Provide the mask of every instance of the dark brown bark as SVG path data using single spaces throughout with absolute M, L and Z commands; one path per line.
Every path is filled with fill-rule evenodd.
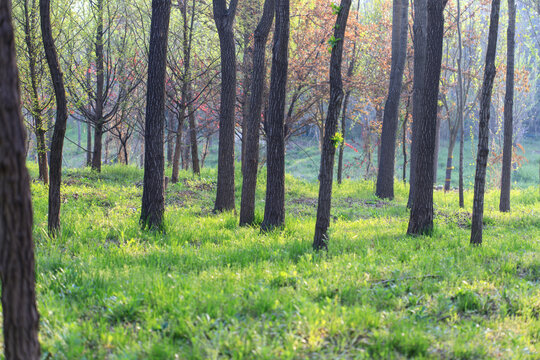
M 56 115 L 56 119 L 51 143 L 50 160 L 50 176 L 49 197 L 48 220 L 48 230 L 52 236 L 60 230 L 60 208 L 61 200 L 60 191 L 62 171 L 62 154 L 67 122 L 67 103 L 63 75 L 60 67 L 52 34 L 50 15 L 50 0 L 40 0 L 40 10 L 42 35 L 45 53 L 51 76 L 55 94 L 57 110 Z
M 419 128 L 421 112 L 421 101 L 424 84 L 424 79 L 427 33 L 427 4 L 426 0 L 414 0 L 414 22 L 413 26 L 414 40 L 413 44 L 414 48 L 413 89 L 413 106 L 412 113 L 413 117 L 412 126 L 412 136 L 410 160 L 410 173 L 409 177 L 410 189 L 407 207 L 411 209 L 414 196 L 414 187 L 416 174 L 415 172 L 417 160 L 419 138 L 420 132 Z
M 334 38 L 337 43 L 333 44 L 332 48 L 330 64 L 330 99 L 328 107 L 321 158 L 319 177 L 319 183 L 320 181 L 316 222 L 313 246 L 314 250 L 327 249 L 328 237 L 327 231 L 330 223 L 330 215 L 333 179 L 334 157 L 338 144 L 335 136 L 338 124 L 338 120 L 343 98 L 343 88 L 341 71 L 345 32 L 351 4 L 351 0 L 342 0 L 334 29 Z
M 245 32 L 243 36 L 244 48 L 242 66 L 243 77 L 242 84 L 242 97 L 241 101 L 242 109 L 241 144 L 241 169 L 243 175 L 245 166 L 245 157 L 247 138 L 247 126 L 249 114 L 249 100 L 250 98 L 249 89 L 251 81 L 253 66 L 253 49 L 250 43 L 251 29 L 247 26 L 245 26 Z
M 376 187 L 376 197 L 392 199 L 394 196 L 394 176 L 396 139 L 397 133 L 399 107 L 403 75 L 405 65 L 407 46 L 408 14 L 408 0 L 393 0 L 392 50 L 392 61 L 388 95 L 384 109 L 382 130 L 381 137 L 381 155 L 379 159 L 377 180 Z
M 180 163 L 180 158 L 182 151 L 182 143 L 183 127 L 185 116 L 185 105 L 184 95 L 182 95 L 181 106 L 181 110 L 178 114 L 178 120 L 177 118 L 178 123 L 176 131 L 175 142 L 175 146 L 173 158 L 173 164 L 171 182 L 173 183 L 177 183 L 178 179 Z
M 190 105 L 188 105 L 188 111 L 190 142 L 191 153 L 192 167 L 193 173 L 200 176 L 200 170 L 198 149 L 197 136 L 197 126 L 194 112 L 191 103 L 190 99 Z
M 253 66 L 252 65 L 253 72 L 251 81 L 249 107 L 246 124 L 245 152 L 240 214 L 240 225 L 248 225 L 253 223 L 255 210 L 255 198 L 259 157 L 259 136 L 263 95 L 265 85 L 266 65 L 266 45 L 268 37 L 274 18 L 274 10 L 275 0 L 265 0 L 262 16 L 256 29 L 254 35 Z
M 221 101 L 219 123 L 218 177 L 217 180 L 217 191 L 214 212 L 218 212 L 230 210 L 234 210 L 235 206 L 235 198 L 234 149 L 234 144 L 236 88 L 236 62 L 235 43 L 233 27 L 238 0 L 231 0 L 227 8 L 227 0 L 213 0 L 213 10 L 214 18 L 217 28 L 220 41 L 221 59 Z
M 412 235 L 430 233 L 433 228 L 433 189 L 435 140 L 440 76 L 441 72 L 444 19 L 443 11 L 447 0 L 434 0 L 427 3 L 427 34 L 424 84 L 422 92 L 420 113 L 418 128 L 419 132 L 418 136 L 417 153 L 415 172 L 414 195 L 407 234 Z
M 140 221 L 143 228 L 163 230 L 164 200 L 164 143 L 165 107 L 165 89 L 167 46 L 169 24 L 171 5 L 171 0 L 152 0 L 152 13 L 149 51 L 145 132 L 144 181 L 141 215 Z
M 46 186 L 49 181 L 47 155 L 47 148 L 45 138 L 47 125 L 44 122 L 42 114 L 42 106 L 39 99 L 38 92 L 38 77 L 36 68 L 37 62 L 37 46 L 34 33 L 37 31 L 36 26 L 37 26 L 36 1 L 34 0 L 29 4 L 29 0 L 24 0 L 24 28 L 26 48 L 28 57 L 28 62 L 31 88 L 30 95 L 32 106 L 31 110 L 34 121 L 34 131 L 36 138 L 36 147 L 38 160 L 39 174 L 39 178 Z
M 1 1 L 0 6 L 0 129 L 0 201 L 0 271 L 4 342 L 3 346 L 5 358 L 12 360 L 36 360 L 40 358 L 40 347 L 38 339 L 39 317 L 36 304 L 34 244 L 32 238 L 32 209 L 30 189 L 30 180 L 26 165 L 25 131 L 22 119 L 20 94 L 16 60 L 15 42 L 11 12 L 11 1 Z
M 496 73 L 495 61 L 498 31 L 500 4 L 500 0 L 493 0 L 491 9 L 489 33 L 488 38 L 488 44 L 486 52 L 486 62 L 480 103 L 478 148 L 477 153 L 474 193 L 473 209 L 470 244 L 482 244 L 482 239 L 485 181 L 487 161 L 489 150 L 489 125 L 491 98 L 494 80 Z
M 283 226 L 285 215 L 284 201 L 285 197 L 285 144 L 284 121 L 288 67 L 288 50 L 290 30 L 290 0 L 276 0 L 275 6 L 276 12 L 276 20 L 272 61 L 270 87 L 266 122 L 267 146 L 267 186 L 264 218 L 260 229 L 266 231 L 274 228 Z
M 99 0 L 96 2 L 97 6 L 97 23 L 95 43 L 96 63 L 96 99 L 94 119 L 94 149 L 92 159 L 92 169 L 99 172 L 101 171 L 102 155 L 102 144 L 104 120 L 103 117 L 105 97 L 104 90 L 104 59 L 103 36 L 103 0 Z
M 507 62 L 506 89 L 504 111 L 504 134 L 503 155 L 502 168 L 501 189 L 499 209 L 502 213 L 510 211 L 510 200 L 511 180 L 512 162 L 513 140 L 513 109 L 514 87 L 514 66 L 516 13 L 515 0 L 508 0 L 508 5 L 509 21 L 507 31 Z

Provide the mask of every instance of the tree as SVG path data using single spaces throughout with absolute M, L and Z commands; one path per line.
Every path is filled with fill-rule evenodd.
M 331 199 L 332 191 L 333 179 L 334 157 L 336 149 L 340 141 L 336 133 L 340 111 L 344 94 L 343 90 L 342 73 L 342 60 L 345 32 L 351 4 L 351 0 L 342 0 L 339 7 L 334 7 L 334 12 L 338 14 L 334 30 L 334 35 L 330 38 L 329 42 L 332 49 L 330 67 L 330 98 L 324 132 L 324 139 L 320 165 L 319 180 L 320 184 L 319 189 L 318 204 L 313 248 L 316 250 L 326 249 L 328 240 L 327 232 L 330 222 Z
M 424 84 L 424 76 L 426 56 L 427 26 L 427 4 L 426 0 L 414 0 L 414 22 L 413 26 L 414 38 L 414 53 L 413 86 L 413 106 L 412 113 L 413 117 L 412 128 L 412 139 L 410 165 L 410 189 L 407 207 L 412 209 L 415 188 L 413 185 L 416 181 L 416 166 L 418 155 L 418 148 L 420 133 L 421 102 Z
M 516 11 L 515 0 L 508 0 L 508 7 L 509 21 L 507 31 L 507 62 L 506 85 L 506 91 L 504 109 L 504 132 L 503 155 L 502 169 L 501 188 L 499 209 L 502 213 L 510 211 L 510 200 L 511 178 L 512 162 L 513 140 L 513 112 L 514 90 L 514 63 L 515 41 Z
M 235 43 L 233 27 L 238 0 L 231 0 L 227 8 L 227 0 L 213 0 L 213 9 L 214 17 L 220 41 L 221 59 L 221 101 L 219 123 L 219 141 L 217 191 L 214 212 L 230 210 L 235 208 L 234 148 L 235 112 L 236 90 L 236 62 Z
M 434 0 L 427 3 L 427 32 L 426 51 L 424 84 L 421 95 L 421 113 L 419 118 L 418 131 L 417 158 L 415 166 L 415 183 L 411 184 L 414 188 L 412 205 L 407 233 L 411 236 L 431 232 L 433 227 L 433 192 L 434 164 L 435 137 L 437 122 L 437 113 L 439 93 L 439 86 L 441 71 L 444 24 L 444 9 L 448 0 Z
M 379 160 L 379 168 L 376 187 L 376 195 L 381 198 L 388 198 L 392 199 L 394 196 L 394 170 L 396 139 L 400 99 L 403 75 L 405 65 L 407 46 L 408 14 L 408 0 L 394 0 L 393 5 L 392 48 L 392 62 L 388 95 L 383 116 L 383 125 L 381 137 L 381 152 Z
M 0 66 L 0 147 L 0 270 L 4 341 L 5 359 L 36 360 L 40 358 L 40 347 L 38 339 L 39 316 L 36 304 L 34 244 L 32 238 L 32 210 L 29 175 L 26 166 L 26 146 L 24 125 L 22 120 L 19 84 L 15 52 L 15 40 L 11 15 L 11 1 L 1 1 L 0 6 Z
M 490 22 L 483 83 L 482 88 L 480 104 L 479 125 L 479 137 L 476 164 L 473 209 L 470 243 L 476 245 L 482 243 L 484 199 L 486 169 L 489 150 L 489 126 L 491 99 L 493 84 L 496 73 L 495 62 L 499 20 L 500 0 L 493 0 L 491 9 Z
M 168 33 L 171 5 L 171 0 L 152 0 L 152 12 L 148 67 L 147 96 L 145 131 L 144 181 L 141 215 L 140 220 L 143 228 L 156 229 L 162 229 L 163 225 L 164 206 L 164 144 L 163 140 L 165 116 L 165 87 Z
M 252 224 L 254 220 L 255 204 L 255 197 L 259 156 L 259 136 L 262 104 L 266 73 L 266 45 L 268 37 L 274 18 L 275 4 L 275 0 L 265 0 L 263 12 L 254 34 L 253 65 L 253 70 L 250 91 L 250 98 L 248 102 L 248 114 L 246 124 L 245 152 L 240 215 L 240 225 L 245 225 Z
M 270 89 L 267 112 L 268 116 L 265 124 L 267 137 L 267 183 L 265 209 L 264 218 L 260 228 L 264 231 L 283 226 L 285 214 L 284 204 L 285 196 L 285 161 L 284 120 L 288 67 L 288 52 L 290 24 L 290 0 L 276 0 L 276 20 L 271 72 Z
M 50 15 L 50 0 L 40 0 L 40 8 L 42 39 L 55 93 L 56 103 L 56 118 L 51 145 L 50 160 L 50 175 L 48 221 L 48 230 L 51 235 L 60 230 L 60 208 L 61 200 L 60 191 L 62 171 L 62 155 L 68 115 L 66 94 L 62 71 L 61 71 L 55 46 L 52 34 Z

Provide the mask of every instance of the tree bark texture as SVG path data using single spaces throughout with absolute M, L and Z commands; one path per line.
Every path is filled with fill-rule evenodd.
M 338 145 L 335 134 L 338 127 L 339 115 L 344 94 L 341 71 L 345 32 L 351 4 L 351 0 L 342 0 L 334 29 L 333 39 L 338 42 L 331 44 L 332 48 L 330 64 L 330 98 L 325 126 L 319 176 L 319 191 L 317 213 L 313 246 L 314 250 L 327 249 L 328 237 L 327 233 L 330 222 L 331 198 L 332 194 L 334 159 L 335 152 Z
M 254 35 L 253 66 L 252 65 L 253 72 L 251 80 L 249 106 L 248 115 L 246 119 L 246 130 L 243 179 L 241 198 L 240 219 L 240 225 L 248 225 L 253 224 L 255 217 L 255 198 L 259 157 L 259 137 L 262 105 L 266 71 L 266 43 L 273 23 L 275 7 L 275 0 L 265 0 L 262 16 L 256 29 Z
M 16 60 L 15 41 L 11 13 L 12 1 L 1 1 L 0 6 L 0 129 L 0 202 L 0 270 L 4 341 L 3 345 L 6 359 L 13 360 L 36 360 L 40 358 L 40 347 L 38 339 L 39 316 L 36 304 L 34 244 L 32 238 L 32 223 L 33 219 L 30 189 L 30 180 L 26 165 L 25 133 L 21 111 L 21 101 Z
M 288 65 L 288 50 L 290 30 L 290 0 L 276 0 L 276 20 L 272 61 L 270 87 L 266 124 L 267 142 L 267 183 L 265 209 L 264 218 L 260 228 L 264 231 L 283 226 L 285 215 L 284 203 L 285 195 L 285 155 L 284 122 Z
M 434 164 L 435 136 L 437 124 L 437 114 L 440 76 L 441 71 L 444 23 L 444 16 L 443 12 L 446 4 L 446 0 L 434 0 L 427 3 L 427 34 L 424 83 L 419 112 L 417 155 L 416 166 L 414 170 L 416 174 L 415 179 L 412 206 L 407 234 L 415 235 L 432 232 L 433 227 L 433 190 Z
M 488 38 L 488 44 L 486 52 L 486 62 L 480 102 L 478 147 L 477 154 L 474 193 L 473 210 L 470 243 L 475 244 L 482 244 L 483 217 L 486 168 L 489 151 L 489 126 L 491 99 L 493 84 L 496 73 L 495 61 L 498 31 L 500 4 L 500 0 L 493 0 L 491 9 L 489 33 Z
M 164 202 L 164 136 L 165 114 L 165 89 L 167 44 L 171 4 L 171 0 L 152 0 L 152 10 L 148 70 L 146 115 L 145 126 L 145 146 L 143 192 L 141 215 L 140 221 L 143 228 L 159 230 L 163 228 Z
M 30 97 L 32 104 L 32 116 L 34 120 L 34 130 L 36 138 L 37 152 L 39 172 L 39 178 L 46 186 L 49 181 L 47 154 L 47 148 L 45 138 L 47 125 L 43 122 L 42 109 L 39 98 L 38 91 L 38 79 L 36 67 L 37 63 L 37 46 L 34 33 L 36 31 L 37 21 L 36 13 L 37 9 L 35 0 L 29 4 L 29 0 L 24 0 L 24 28 L 26 48 L 28 56 L 28 62 L 31 87 Z
M 414 39 L 413 43 L 414 49 L 413 87 L 413 108 L 412 113 L 413 117 L 412 128 L 412 135 L 410 161 L 410 172 L 409 179 L 410 187 L 407 208 L 412 208 L 415 188 L 414 187 L 416 174 L 415 172 L 417 159 L 419 138 L 420 132 L 419 128 L 421 112 L 421 102 L 424 83 L 424 76 L 426 52 L 427 30 L 427 0 L 414 0 L 414 14 L 415 14 L 413 27 Z
M 504 133 L 503 156 L 500 200 L 499 209 L 502 213 L 510 211 L 510 199 L 511 181 L 512 161 L 513 139 L 513 110 L 514 88 L 514 75 L 515 41 L 516 11 L 515 0 L 508 0 L 508 5 L 509 21 L 507 31 L 507 62 L 506 89 L 504 111 Z
M 52 34 L 50 15 L 50 0 L 40 0 L 40 10 L 42 37 L 45 53 L 51 76 L 55 94 L 57 110 L 56 115 L 56 119 L 51 143 L 50 160 L 50 179 L 49 194 L 48 217 L 48 230 L 52 236 L 60 230 L 60 208 L 61 200 L 60 191 L 62 171 L 62 155 L 68 115 L 67 110 L 67 100 L 62 71 L 61 71 L 55 46 Z
M 379 159 L 379 168 L 376 186 L 376 195 L 381 198 L 393 199 L 394 195 L 394 172 L 396 140 L 401 90 L 406 57 L 407 45 L 408 17 L 408 0 L 393 0 L 392 50 L 392 61 L 388 95 L 384 110 L 382 131 L 381 136 L 381 155 Z
M 343 104 L 343 108 L 341 116 L 341 133 L 343 140 L 339 145 L 338 161 L 338 165 L 337 180 L 338 184 L 342 184 L 343 170 L 343 157 L 345 141 L 346 131 L 346 122 L 348 107 L 349 99 L 352 91 L 348 90 L 344 97 Z
M 231 0 L 228 8 L 226 0 L 213 0 L 213 13 L 220 41 L 221 57 L 221 101 L 219 121 L 218 177 L 217 182 L 217 191 L 214 212 L 226 211 L 235 209 L 235 185 L 234 162 L 234 144 L 236 88 L 236 62 L 235 43 L 233 27 L 238 0 Z
M 102 144 L 104 121 L 103 117 L 105 97 L 104 90 L 104 57 L 103 34 L 103 0 L 97 0 L 97 25 L 95 42 L 96 64 L 96 102 L 94 118 L 94 149 L 92 159 L 92 169 L 98 172 L 101 172 L 102 157 Z

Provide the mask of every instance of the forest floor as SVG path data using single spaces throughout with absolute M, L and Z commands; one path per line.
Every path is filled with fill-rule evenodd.
M 469 247 L 472 192 L 466 192 L 466 211 L 457 207 L 457 193 L 435 192 L 436 228 L 432 237 L 406 237 L 408 218 L 406 205 L 407 187 L 396 182 L 396 200 L 384 202 L 374 197 L 372 182 L 347 181 L 334 189 L 329 251 L 317 254 L 311 251 L 318 185 L 288 175 L 286 179 L 286 224 L 283 230 L 262 234 L 257 227 L 239 227 L 235 213 L 211 214 L 215 193 L 215 169 L 205 169 L 200 179 L 182 171 L 180 182 L 166 189 L 166 235 L 141 231 L 138 223 L 142 191 L 142 171 L 132 167 L 105 167 L 100 175 L 87 170 L 66 170 L 64 177 L 61 236 L 53 240 L 46 236 L 47 189 L 35 180 L 32 185 L 37 263 L 37 292 L 41 317 L 40 338 L 45 359 L 205 359 L 228 358 L 304 359 L 421 358 L 449 359 L 500 358 L 539 359 L 540 351 L 540 193 L 537 187 L 512 191 L 512 213 L 498 213 L 498 191 L 490 191 L 486 196 L 484 243 L 481 247 Z M 261 174 L 257 194 L 257 219 L 262 220 L 265 174 Z M 239 204 L 240 184 L 237 180 L 237 208 Z M 30 165 L 34 178 L 38 169 Z

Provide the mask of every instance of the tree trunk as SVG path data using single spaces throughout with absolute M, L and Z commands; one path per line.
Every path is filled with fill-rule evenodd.
M 94 140 L 94 151 L 92 159 L 92 170 L 99 172 L 101 172 L 102 153 L 102 142 L 104 126 L 104 121 L 103 117 L 105 97 L 104 90 L 104 64 L 103 31 L 103 0 L 98 0 L 97 3 L 98 19 L 95 44 L 96 60 L 96 100 L 94 124 L 95 125 Z
M 184 105 L 182 105 L 182 109 L 178 116 L 178 126 L 176 131 L 175 142 L 175 146 L 173 158 L 173 164 L 171 180 L 172 183 L 177 183 L 178 179 L 180 163 L 180 159 L 182 151 L 182 132 L 185 115 L 185 110 Z M 182 104 L 184 104 L 184 100 L 182 100 Z
M 67 103 L 62 71 L 61 71 L 52 34 L 50 15 L 50 0 L 40 0 L 40 10 L 42 35 L 45 52 L 51 76 L 55 94 L 57 108 L 56 117 L 51 145 L 50 160 L 50 175 L 49 198 L 48 221 L 48 228 L 50 235 L 54 236 L 60 229 L 60 208 L 61 200 L 60 191 L 62 171 L 62 154 L 68 114 L 67 113 Z
M 36 304 L 34 244 L 32 238 L 32 209 L 30 187 L 30 179 L 26 166 L 25 133 L 21 111 L 21 102 L 16 60 L 15 40 L 11 14 L 11 1 L 1 1 L 0 6 L 0 66 L 0 137 L 0 270 L 4 342 L 3 346 L 5 359 L 24 360 L 38 360 L 40 356 L 40 347 L 38 339 L 39 316 Z
M 213 0 L 213 8 L 214 18 L 217 28 L 220 41 L 221 57 L 221 100 L 219 124 L 218 174 L 216 199 L 214 207 L 214 212 L 218 212 L 230 210 L 234 210 L 235 206 L 235 176 L 234 171 L 235 113 L 236 91 L 236 63 L 235 42 L 233 30 L 234 21 L 238 0 L 231 0 L 228 8 L 226 0 Z
M 388 97 L 385 106 L 383 117 L 383 124 L 381 138 L 381 156 L 379 160 L 379 168 L 376 187 L 376 196 L 383 198 L 393 199 L 394 195 L 394 171 L 396 139 L 400 99 L 403 75 L 405 64 L 407 48 L 408 12 L 408 0 L 393 0 L 392 50 L 392 61 Z
M 193 174 L 200 175 L 199 154 L 198 154 L 197 131 L 197 126 L 194 112 L 191 103 L 190 99 L 190 105 L 188 105 L 188 113 L 190 137 L 192 165 Z M 191 97 L 188 98 L 191 99 Z
M 246 26 L 245 32 L 243 37 L 244 47 L 242 68 L 243 72 L 242 91 L 242 117 L 241 140 L 241 170 L 243 175 L 245 167 L 245 157 L 247 134 L 247 125 L 249 114 L 249 88 L 251 80 L 253 67 L 253 63 L 252 59 L 253 55 L 253 48 L 250 47 L 250 42 L 251 30 Z
M 337 180 L 338 184 L 342 184 L 343 168 L 343 156 L 345 140 L 346 132 L 346 120 L 349 100 L 351 92 L 349 89 L 345 95 L 343 102 L 343 108 L 341 116 L 341 134 L 343 138 L 339 145 L 338 164 Z
M 462 66 L 462 48 L 461 25 L 461 9 L 460 0 L 457 0 L 457 20 L 458 46 L 458 112 L 460 132 L 459 169 L 459 204 L 460 208 L 464 208 L 464 188 L 463 173 L 464 141 L 464 123 L 463 112 L 464 108 L 463 91 Z
M 174 152 L 175 142 L 175 134 L 174 130 L 175 120 L 174 116 L 169 116 L 166 118 L 166 122 L 168 119 L 167 130 L 167 162 L 168 166 L 171 166 L 172 164 Z
M 494 80 L 496 72 L 495 63 L 499 18 L 500 0 L 493 0 L 491 11 L 488 44 L 486 52 L 486 62 L 480 103 L 479 124 L 479 135 L 476 165 L 472 222 L 470 244 L 482 244 L 482 239 L 485 181 L 487 161 L 489 150 L 489 125 L 491 98 Z
M 86 162 L 86 166 L 89 167 L 91 166 L 92 162 L 92 127 L 90 122 L 88 122 L 87 125 L 87 150 L 86 154 L 87 154 Z
M 264 218 L 260 230 L 266 231 L 283 225 L 285 216 L 284 202 L 285 196 L 285 168 L 284 117 L 288 68 L 288 49 L 290 25 L 290 0 L 276 0 L 276 19 L 271 72 L 270 89 L 268 104 L 268 116 L 266 120 L 267 136 L 267 186 Z
M 265 0 L 262 16 L 256 29 L 254 35 L 253 70 L 250 93 L 249 108 L 246 126 L 245 156 L 241 199 L 240 220 L 240 225 L 248 225 L 253 223 L 255 211 L 255 198 L 259 157 L 259 137 L 261 114 L 263 95 L 265 85 L 266 65 L 266 45 L 269 33 L 273 22 L 275 5 L 275 0 Z
M 35 0 L 30 4 L 25 0 L 24 3 L 24 25 L 25 41 L 27 49 L 31 88 L 30 95 L 32 103 L 32 116 L 34 120 L 34 125 L 37 147 L 39 174 L 39 178 L 47 186 L 49 179 L 48 173 L 47 148 L 45 139 L 46 127 L 43 120 L 41 105 L 39 100 L 38 91 L 38 81 L 36 67 L 37 60 L 36 45 L 34 41 L 33 33 L 36 25 L 36 18 L 35 14 L 36 8 Z
M 510 199 L 511 181 L 512 161 L 513 139 L 513 109 L 514 87 L 514 65 L 516 13 L 515 0 L 508 0 L 509 16 L 509 20 L 507 32 L 507 63 L 506 86 L 506 90 L 504 110 L 504 135 L 503 156 L 500 200 L 499 209 L 502 213 L 510 211 Z
M 436 124 L 435 139 L 435 146 L 433 154 L 434 159 L 433 162 L 433 184 L 437 184 L 438 164 L 439 153 L 440 143 L 440 131 L 441 119 L 439 115 L 440 111 L 437 114 Z
M 412 115 L 413 113 L 411 152 L 410 157 L 410 172 L 409 179 L 410 187 L 407 208 L 411 209 L 414 196 L 415 186 L 414 188 L 416 173 L 415 173 L 418 154 L 418 147 L 420 132 L 419 126 L 421 114 L 421 102 L 424 84 L 424 76 L 426 56 L 427 26 L 427 0 L 414 0 L 414 13 L 415 15 L 413 27 L 414 37 L 414 55 L 413 106 Z
M 147 98 L 145 128 L 144 182 L 141 215 L 140 221 L 143 228 L 163 230 L 164 200 L 164 143 L 165 105 L 165 87 L 168 33 L 171 5 L 171 0 L 152 0 L 152 11 L 149 54 L 148 67 Z
M 417 158 L 415 170 L 414 196 L 410 215 L 410 219 L 407 233 L 411 236 L 431 232 L 433 228 L 433 189 L 435 137 L 436 129 L 439 88 L 439 84 L 441 72 L 444 23 L 444 16 L 443 12 L 446 4 L 446 0 L 434 0 L 427 3 L 427 34 L 424 84 L 422 94 L 420 113 L 418 128 L 419 132 L 418 137 Z
M 449 141 L 448 153 L 447 157 L 446 170 L 444 189 L 445 192 L 449 191 L 451 186 L 451 180 L 452 170 L 454 169 L 453 164 L 453 155 L 455 143 L 456 138 L 451 135 Z
M 337 39 L 337 43 L 332 44 L 332 48 L 330 64 L 330 98 L 325 126 L 324 140 L 320 166 L 319 179 L 320 183 L 315 231 L 313 246 L 314 250 L 327 249 L 328 237 L 327 232 L 330 222 L 330 216 L 333 178 L 334 158 L 335 152 L 338 145 L 335 135 L 337 129 L 339 114 L 341 108 L 343 97 L 343 88 L 341 71 L 342 63 L 342 57 L 346 27 L 351 4 L 351 0 L 342 0 L 336 22 L 333 39 Z

